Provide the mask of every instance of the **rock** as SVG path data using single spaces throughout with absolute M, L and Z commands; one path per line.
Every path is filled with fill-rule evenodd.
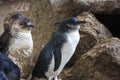
M 2 2 L 3 1 L 0 1 L 0 5 Z
M 99 43 L 98 43 L 90 50 L 86 53 L 81 56 L 81 57 L 76 64 L 75 64 L 67 77 L 65 76 L 63 77 L 66 77 L 62 80 L 119 80 L 120 78 L 120 50 L 120 39 L 116 38 L 112 38 L 104 40 Z
M 118 0 L 73 0 L 73 1 L 75 8 L 75 14 L 77 15 L 81 13 L 82 12 L 86 11 L 90 11 L 94 13 L 101 14 L 120 14 L 120 1 Z
M 112 37 L 112 35 L 108 29 L 102 24 L 98 21 L 97 20 L 92 13 L 86 12 L 83 13 L 78 16 L 79 17 L 77 18 L 84 19 L 87 23 L 81 26 L 80 33 L 81 39 L 80 37 L 80 42 L 77 47 L 76 51 L 74 55 L 70 61 L 67 65 L 67 67 L 72 67 L 75 63 L 80 57 L 83 53 L 85 53 L 92 48 L 95 44 L 100 42 L 101 41 Z
M 56 19 L 56 21 L 57 21 L 59 22 L 58 23 L 62 21 L 63 19 L 67 17 L 71 17 L 74 16 L 75 11 L 74 10 L 73 1 L 71 0 L 50 0 L 51 2 L 51 4 L 53 8 L 54 15 Z M 56 22 L 56 23 L 57 23 L 57 22 Z
M 112 36 L 111 32 L 101 23 L 97 20 L 93 14 L 88 12 L 85 12 L 81 14 L 77 17 L 81 19 L 85 19 L 85 20 L 87 23 L 86 24 L 82 26 L 80 31 L 88 34 L 94 36 L 94 39 L 98 41 L 104 40 L 105 39 L 113 37 Z

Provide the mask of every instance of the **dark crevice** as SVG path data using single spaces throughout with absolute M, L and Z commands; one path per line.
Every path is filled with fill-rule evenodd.
M 120 38 L 120 15 L 105 15 L 101 14 L 103 15 L 99 14 L 95 14 L 96 18 L 103 24 L 108 28 L 113 35 L 114 36 Z

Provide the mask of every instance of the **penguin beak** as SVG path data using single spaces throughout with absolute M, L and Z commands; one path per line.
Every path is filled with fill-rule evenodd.
M 35 27 L 31 22 L 27 22 L 26 26 L 29 27 L 35 28 L 33 27 Z

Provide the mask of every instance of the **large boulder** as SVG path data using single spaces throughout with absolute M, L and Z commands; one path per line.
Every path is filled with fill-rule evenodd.
M 120 39 L 116 38 L 112 38 L 104 40 L 99 43 L 98 43 L 90 50 L 86 53 L 81 56 L 81 57 L 72 68 L 70 72 L 68 74 L 70 75 L 66 76 L 68 75 L 66 74 L 63 79 L 66 80 L 119 80 L 120 78 L 120 50 Z
M 94 13 L 103 14 L 120 14 L 120 4 L 119 0 L 73 0 L 73 1 L 75 8 L 75 13 L 76 15 L 81 13 L 82 12 L 86 11 L 90 11 Z

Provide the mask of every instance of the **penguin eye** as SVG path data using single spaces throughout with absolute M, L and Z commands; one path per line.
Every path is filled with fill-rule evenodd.
M 22 26 L 25 25 L 23 22 L 19 24 Z

